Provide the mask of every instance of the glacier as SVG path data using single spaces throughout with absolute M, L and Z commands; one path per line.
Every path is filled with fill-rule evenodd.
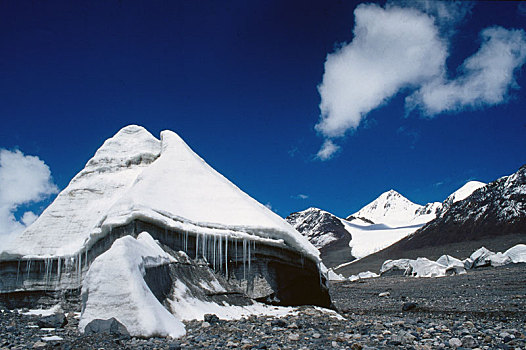
M 165 251 L 174 258 L 181 250 L 193 263 L 174 262 L 147 269 L 170 277 L 162 279 L 145 277 L 147 284 L 166 310 L 176 302 L 173 295 L 186 290 L 175 286 L 185 280 L 186 286 L 191 285 L 191 272 L 173 266 L 190 266 L 211 280 L 220 275 L 225 281 L 220 284 L 230 292 L 239 293 L 250 299 L 280 305 L 294 305 L 311 304 L 327 307 L 331 306 L 326 273 L 321 263 L 318 250 L 303 236 L 276 214 L 241 190 L 204 161 L 175 133 L 169 130 L 163 131 L 159 140 L 141 126 L 131 125 L 120 130 L 100 147 L 95 154 L 35 222 L 13 240 L 9 246 L 0 248 L 0 298 L 26 293 L 45 293 L 57 296 L 69 290 L 79 294 L 93 265 L 121 239 L 135 239 L 145 232 Z M 201 291 L 194 289 L 187 291 L 202 301 L 207 298 Z M 202 289 L 208 284 L 201 280 L 196 284 Z M 136 272 L 126 270 L 128 275 Z

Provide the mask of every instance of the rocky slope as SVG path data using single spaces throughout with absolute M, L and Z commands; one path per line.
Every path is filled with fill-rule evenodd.
M 303 211 L 290 214 L 286 219 L 296 230 L 309 239 L 310 242 L 320 251 L 322 260 L 327 267 L 332 267 L 340 264 L 343 262 L 351 261 L 355 259 L 349 246 L 352 237 L 345 227 L 341 219 L 330 213 L 317 208 L 310 208 Z
M 413 203 L 393 189 L 382 194 L 376 199 L 357 212 L 343 219 L 323 210 L 316 208 L 311 208 L 291 214 L 286 219 L 294 228 L 307 238 L 314 246 L 320 250 L 322 260 L 327 267 L 334 267 L 368 255 L 384 248 L 410 234 L 420 227 L 426 222 L 434 218 L 442 203 L 430 203 L 424 206 Z
M 456 254 L 461 257 L 469 255 L 468 252 L 483 245 L 490 249 L 497 251 L 505 249 L 513 245 L 526 242 L 526 164 L 512 175 L 503 177 L 477 189 L 470 195 L 461 200 L 454 201 L 449 198 L 444 203 L 443 209 L 435 220 L 431 221 L 411 235 L 383 250 L 369 256 L 354 266 L 337 271 L 344 274 L 350 274 L 363 269 L 378 269 L 384 260 L 402 258 L 414 258 L 421 256 L 436 258 L 443 254 Z

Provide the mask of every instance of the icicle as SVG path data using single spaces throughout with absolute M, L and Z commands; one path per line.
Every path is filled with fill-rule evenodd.
M 199 245 L 199 233 L 196 233 L 195 240 L 195 257 L 196 261 L 198 259 Z
M 216 259 L 217 243 L 217 236 L 214 236 L 213 251 L 213 262 L 214 270 L 217 270 L 216 265 Z
M 45 276 L 45 280 L 46 288 L 49 281 L 49 258 L 45 258 L 44 260 Z
M 219 236 L 219 266 L 219 270 L 222 271 L 223 260 L 222 259 L 222 236 Z
M 57 282 L 61 281 L 60 280 L 61 274 L 61 257 L 58 257 L 57 272 Z
M 28 259 L 26 263 L 27 273 L 27 278 L 29 278 L 31 266 L 31 259 Z
M 20 264 L 21 260 L 20 259 L 18 260 L 17 273 L 16 283 L 18 286 L 19 278 Z
M 207 258 L 206 249 L 207 235 L 205 234 L 203 234 L 202 243 L 202 252 L 203 258 L 207 261 L 208 261 Z
M 79 252 L 77 258 L 78 268 L 77 272 L 78 274 L 78 280 L 79 284 L 80 284 L 82 277 L 82 254 L 83 253 Z
M 249 240 L 248 249 L 248 267 L 250 273 L 251 267 L 251 243 Z
M 228 236 L 224 238 L 226 238 L 225 247 L 225 271 L 226 277 L 228 280 Z
M 246 252 L 247 248 L 246 246 L 247 244 L 246 239 L 243 239 L 243 270 L 244 280 L 246 280 Z

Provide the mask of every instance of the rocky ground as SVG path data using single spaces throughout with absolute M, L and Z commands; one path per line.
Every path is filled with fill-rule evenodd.
M 341 315 L 311 307 L 299 307 L 296 313 L 282 318 L 256 317 L 234 321 L 194 321 L 186 323 L 187 336 L 177 340 L 161 338 L 143 339 L 105 335 L 81 336 L 77 330 L 78 321 L 73 312 L 79 306 L 71 304 L 64 305 L 68 323 L 62 328 L 47 329 L 38 327 L 39 316 L 22 315 L 22 310 L 5 310 L 0 313 L 0 349 L 11 349 L 53 348 L 60 349 L 286 349 L 434 349 L 469 348 L 492 349 L 526 349 L 526 263 L 498 268 L 487 268 L 469 271 L 466 275 L 429 279 L 420 279 L 395 276 L 335 284 L 330 288 L 333 302 Z M 59 336 L 62 340 L 52 340 L 51 336 Z

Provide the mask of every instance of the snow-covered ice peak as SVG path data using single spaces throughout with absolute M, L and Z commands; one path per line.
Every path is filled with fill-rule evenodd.
M 285 244 L 318 261 L 319 253 L 314 246 L 279 216 L 252 198 L 211 167 L 200 157 L 173 131 L 162 131 L 160 141 L 141 126 L 131 125 L 120 130 L 115 136 L 105 141 L 86 166 L 57 197 L 35 222 L 24 231 L 5 251 L 4 256 L 72 256 L 89 249 L 94 242 L 111 231 L 114 226 L 126 224 L 137 218 L 166 227 L 192 232 L 196 234 L 235 235 L 247 238 L 271 241 L 277 244 Z
M 464 185 L 460 188 L 451 194 L 446 200 L 446 201 L 450 201 L 453 203 L 466 199 L 469 196 L 475 191 L 480 188 L 486 186 L 486 184 L 482 182 L 478 181 L 469 181 Z
M 125 167 L 135 164 L 143 163 L 150 163 L 159 156 L 161 149 L 161 142 L 157 139 L 143 127 L 135 125 L 130 125 L 121 129 L 112 137 L 106 140 L 100 148 L 96 152 L 94 156 L 87 163 L 86 168 L 92 170 L 95 168 L 114 167 L 120 166 Z
M 357 218 L 364 218 L 371 221 L 376 224 L 384 224 L 390 226 L 398 226 L 406 224 L 410 224 L 415 217 L 418 216 L 418 212 L 424 207 L 410 201 L 395 190 L 390 190 L 383 193 L 376 199 L 351 216 Z
M 486 186 L 486 184 L 482 182 L 476 181 L 469 181 L 457 190 L 447 197 L 445 201 L 442 203 L 442 207 L 439 210 L 439 216 L 443 216 L 449 209 L 453 204 L 464 200 L 473 194 L 477 190 Z

